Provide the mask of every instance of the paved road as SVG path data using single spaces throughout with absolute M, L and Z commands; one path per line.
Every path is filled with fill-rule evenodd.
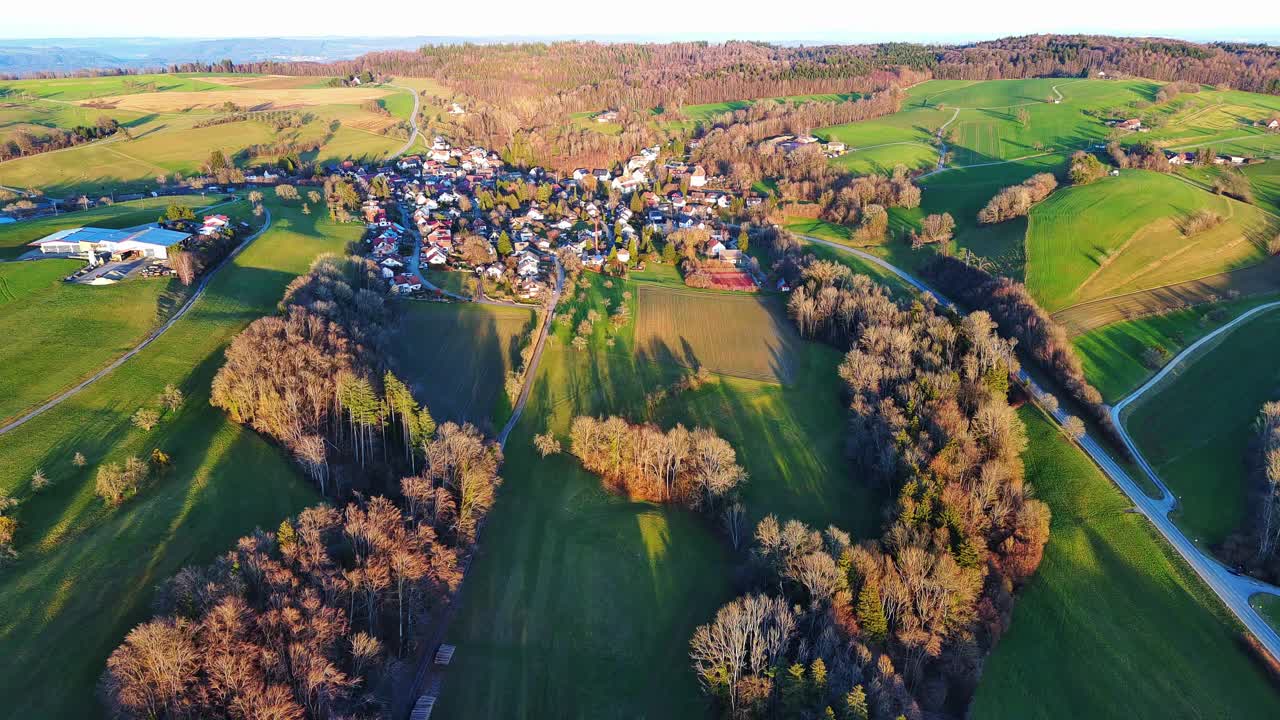
M 269 228 L 271 221 L 270 211 L 264 207 L 265 221 L 262 228 L 246 239 L 214 268 L 203 275 L 195 290 L 179 309 L 161 326 L 154 331 L 135 347 L 79 384 L 57 396 L 35 409 L 5 425 L 0 428 L 0 435 L 6 434 L 72 397 L 111 372 L 148 346 L 167 331 L 190 310 L 193 305 L 204 293 L 210 281 L 220 270 L 231 262 L 250 244 Z
M 411 147 L 419 132 L 417 121 L 420 105 L 420 97 L 418 92 L 410 88 L 394 85 L 388 85 L 388 87 L 392 87 L 410 92 L 414 100 L 414 105 L 410 120 L 411 129 L 411 133 L 406 143 L 397 152 L 390 156 L 390 159 L 395 159 L 406 153 Z
M 1280 660 L 1280 634 L 1265 621 L 1249 603 L 1250 596 L 1259 593 L 1280 595 L 1280 588 L 1243 575 L 1235 575 L 1191 540 L 1169 519 L 1168 514 L 1176 504 L 1176 499 L 1145 460 L 1120 423 L 1121 411 L 1166 376 L 1200 347 L 1259 313 L 1280 307 L 1280 301 L 1256 307 L 1193 344 L 1177 356 L 1152 379 L 1112 409 L 1113 421 L 1126 445 L 1143 470 L 1164 494 L 1159 499 L 1149 497 L 1127 473 L 1093 437 L 1086 435 L 1079 440 L 1080 446 L 1129 498 L 1139 512 L 1146 517 L 1169 544 L 1173 547 L 1237 618 L 1261 643 L 1274 659 Z M 932 294 L 944 305 L 953 305 L 949 300 L 914 276 L 871 254 L 837 243 L 801 234 L 803 239 L 855 255 L 889 271 L 917 289 Z M 1043 392 L 1023 370 L 1018 378 L 1038 396 Z M 1066 413 L 1060 409 L 1052 414 L 1058 423 L 1065 421 Z

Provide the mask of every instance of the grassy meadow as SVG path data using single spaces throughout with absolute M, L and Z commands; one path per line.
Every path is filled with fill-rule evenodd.
M 1217 543 L 1248 520 L 1249 506 L 1247 495 L 1247 451 L 1254 434 L 1253 424 L 1263 403 L 1280 397 L 1280 365 L 1275 360 L 1275 349 L 1280 346 L 1280 312 L 1273 310 L 1257 315 L 1200 351 L 1129 410 L 1122 419 L 1140 449 L 1172 491 L 1182 499 L 1174 518 L 1190 537 L 1209 544 Z
M 0 337 L 6 338 L 0 349 L 0 425 L 70 387 L 132 348 L 184 302 L 189 292 L 174 278 L 139 279 L 102 287 L 65 283 L 62 279 L 85 264 L 78 260 L 44 260 L 32 262 L 0 264 Z
M 468 578 L 461 612 L 449 639 L 458 645 L 439 710 L 451 717 L 703 717 L 705 706 L 687 662 L 687 642 L 694 628 L 731 596 L 732 559 L 726 542 L 707 520 L 687 511 L 610 495 L 566 453 L 541 459 L 531 449 L 532 434 L 549 429 L 566 442 L 569 423 L 575 415 L 615 413 L 669 427 L 677 422 L 713 427 L 737 448 L 739 460 L 751 475 L 742 495 L 754 521 L 770 510 L 820 526 L 834 522 L 863 538 L 875 531 L 881 498 L 849 475 L 842 453 L 843 416 L 834 369 L 840 354 L 809 342 L 790 347 L 798 370 L 793 386 L 721 375 L 699 389 L 672 396 L 650 409 L 644 395 L 690 372 L 681 363 L 640 352 L 638 324 L 657 282 L 612 280 L 589 273 L 559 309 L 571 317 L 569 325 L 557 323 L 536 376 L 530 402 L 507 447 L 504 484 L 481 541 L 483 549 Z M 591 308 L 605 316 L 620 303 L 628 303 L 636 320 L 615 332 L 599 321 L 586 351 L 570 348 L 574 326 Z M 746 336 L 777 344 L 772 323 L 732 325 L 743 348 Z M 719 293 L 705 293 L 710 303 L 689 310 L 720 319 Z
M 1259 718 L 1280 715 L 1280 694 L 1238 639 L 1241 629 L 1212 593 L 1140 515 L 1130 512 L 1128 499 L 1037 409 L 1027 405 L 1019 412 L 1028 428 L 1029 448 L 1024 454 L 1027 477 L 1053 512 L 1050 538 L 1039 570 L 1017 597 L 1010 627 L 989 658 L 968 716 L 976 720 L 1003 718 L 1037 719 L 1098 718 Z
M 790 384 L 795 374 L 793 364 L 794 348 L 801 340 L 786 316 L 782 303 L 773 297 L 760 297 L 755 294 L 711 294 L 645 285 L 639 287 L 639 308 L 636 323 L 637 350 L 648 359 L 658 362 L 705 368 L 719 374 Z
M 325 78 L 240 75 L 232 76 L 181 74 L 169 75 L 0 81 L 0 122 L 0 138 L 21 128 L 39 135 L 44 127 L 68 127 L 108 115 L 126 124 L 129 134 L 53 152 L 0 163 L 0 185 L 40 188 L 53 196 L 83 192 L 99 194 L 112 187 L 116 190 L 153 188 L 157 176 L 195 173 L 216 148 L 243 166 L 269 164 L 277 158 L 269 154 L 251 158 L 244 153 L 249 146 L 320 146 L 301 155 L 320 164 L 351 158 L 379 159 L 395 151 L 404 141 L 381 131 L 412 113 L 413 99 L 409 92 L 385 87 L 327 87 Z M 196 127 L 221 116 L 228 102 L 244 110 L 293 110 L 309 118 L 302 127 L 278 129 L 261 118 Z M 379 102 L 392 116 L 370 111 L 361 106 L 372 99 Z
M 1152 347 L 1163 347 L 1170 358 L 1186 346 L 1252 307 L 1276 299 L 1273 295 L 1219 303 L 1212 306 L 1189 308 L 1111 324 L 1071 338 L 1072 343 L 1083 364 L 1086 376 L 1101 393 L 1105 402 L 1114 403 L 1136 389 L 1156 372 L 1142 361 L 1143 352 Z
M 411 387 L 417 399 L 428 407 L 436 421 L 471 422 L 492 436 L 501 410 L 509 407 L 504 388 L 505 374 L 519 366 L 521 349 L 533 328 L 534 314 L 530 309 L 473 304 L 449 304 L 405 301 L 399 304 L 400 324 L 395 336 L 393 355 L 398 373 Z
M 1145 171 L 1125 171 L 1118 177 L 1107 177 L 1088 185 L 1061 189 L 1031 210 L 1026 237 L 1028 288 L 1050 313 L 1081 302 L 1165 285 L 1253 265 L 1266 257 L 1261 244 L 1269 219 L 1255 207 L 1207 192 L 1169 175 Z M 1181 225 L 1197 210 L 1210 210 L 1224 219 L 1219 225 L 1191 236 L 1184 236 Z
M 1 715 L 16 718 L 98 715 L 94 686 L 107 656 L 132 626 L 146 618 L 154 587 L 187 563 L 206 562 L 256 526 L 274 527 L 280 519 L 315 501 L 316 494 L 281 453 L 247 428 L 234 425 L 208 403 L 209 384 L 230 338 L 252 320 L 274 311 L 287 283 L 322 252 L 341 252 L 346 243 L 359 237 L 360 226 L 333 226 L 319 213 L 308 215 L 269 200 L 273 226 L 216 276 L 191 312 L 148 348 L 94 385 L 0 438 L 0 492 L 19 499 L 17 549 L 22 555 L 0 580 L 0 607 L 7 608 L 0 625 L 0 652 L 8 669 L 0 679 L 0 696 L 7 698 Z M 171 455 L 174 465 L 153 477 L 139 495 L 112 510 L 94 495 L 94 473 L 100 464 L 148 454 L 156 447 Z M 184 404 L 148 433 L 131 426 L 130 417 L 139 407 L 150 406 L 167 382 L 177 385 L 187 396 Z M 54 483 L 38 495 L 30 489 L 28 478 L 40 468 Z M 85 454 L 88 466 L 79 469 L 70 462 L 76 451 Z

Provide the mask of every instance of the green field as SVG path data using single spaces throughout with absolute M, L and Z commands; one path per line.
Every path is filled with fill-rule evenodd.
M 141 279 L 102 287 L 65 283 L 63 278 L 85 264 L 80 261 L 46 260 L 31 262 L 0 264 L 0 337 L 6 338 L 0 349 L 0 424 L 30 409 L 86 377 L 132 348 L 182 304 L 189 293 L 176 279 Z
M 871 147 L 851 151 L 833 160 L 832 164 L 848 172 L 860 175 L 873 174 L 889 175 L 899 165 L 905 166 L 910 170 L 927 170 L 936 167 L 938 159 L 938 149 L 931 145 L 915 142 L 907 142 Z
M 1143 363 L 1142 354 L 1148 347 L 1159 346 L 1168 351 L 1170 357 L 1194 341 L 1250 308 L 1275 299 L 1274 295 L 1221 303 L 1208 307 L 1191 308 L 1107 325 L 1072 338 L 1072 343 L 1084 366 L 1086 377 L 1102 394 L 1105 402 L 1114 403 L 1137 388 L 1156 371 Z
M 381 133 L 397 119 L 407 119 L 413 105 L 410 93 L 374 86 L 363 88 L 328 88 L 325 78 L 239 75 L 161 75 L 44 80 L 0 81 L 0 88 L 15 91 L 0 103 L 0 137 L 22 128 L 40 135 L 42 126 L 66 128 L 107 115 L 128 124 L 130 137 L 118 134 L 108 139 L 68 149 L 0 163 L 0 184 L 15 187 L 38 187 L 55 196 L 83 192 L 99 195 L 109 190 L 154 188 L 156 177 L 195 174 L 216 148 L 244 167 L 273 163 L 272 154 L 250 157 L 243 153 L 250 146 L 310 145 L 318 142 L 319 149 L 302 152 L 302 158 L 322 164 L 350 158 L 381 159 L 399 147 L 403 139 Z M 244 120 L 198 128 L 194 125 L 223 114 L 222 105 L 229 102 L 243 108 L 293 107 L 310 118 L 303 127 L 277 129 L 262 119 Z M 392 114 L 391 118 L 365 109 L 360 105 L 374 97 Z M 110 97 L 116 105 L 98 109 L 77 104 Z
M 1028 406 L 1019 413 L 1028 427 L 1029 447 L 1024 455 L 1028 480 L 1054 513 L 1043 563 L 1016 600 L 1011 627 L 989 657 L 969 716 L 975 719 L 1138 718 L 1260 718 L 1280 715 L 1280 694 L 1237 640 L 1241 629 L 1213 594 L 1173 552 L 1105 476 L 1038 411 Z
M 820 526 L 833 522 L 863 537 L 874 532 L 882 498 L 850 477 L 843 456 L 843 415 L 835 372 L 838 352 L 806 342 L 795 347 L 796 383 L 790 386 L 722 376 L 697 390 L 669 398 L 648 414 L 643 396 L 689 371 L 676 362 L 657 361 L 636 351 L 636 329 L 629 325 L 612 336 L 602 320 L 585 352 L 569 348 L 572 327 L 558 325 L 541 363 L 529 404 L 508 445 L 503 487 L 481 542 L 485 548 L 468 577 L 463 608 L 449 636 L 458 646 L 439 711 L 450 717 L 703 717 L 706 709 L 687 660 L 687 638 L 732 594 L 728 546 L 705 520 L 686 511 L 610 496 L 566 454 L 540 460 L 531 449 L 531 435 L 549 428 L 564 440 L 574 415 L 616 413 L 669 426 L 677 422 L 712 426 L 737 448 L 739 460 L 751 475 L 742 495 L 753 520 L 770 510 Z M 603 313 L 618 303 L 640 304 L 656 284 L 607 280 L 587 273 L 590 290 L 566 299 L 560 310 L 577 320 L 592 308 Z M 724 295 L 705 293 L 711 302 Z M 759 339 L 764 328 L 750 330 Z
M 1255 207 L 1215 195 L 1168 175 L 1144 171 L 1125 171 L 1118 177 L 1108 177 L 1088 185 L 1061 189 L 1030 212 L 1027 234 L 1027 286 L 1047 310 L 1054 311 L 1085 301 L 1169 284 L 1253 265 L 1265 258 L 1261 245 L 1269 219 Z M 1220 225 L 1190 237 L 1183 236 L 1178 225 L 1200 208 L 1212 211 L 1226 219 Z
M 771 101 L 778 103 L 789 102 L 793 103 L 812 102 L 838 102 L 850 100 L 855 100 L 859 97 L 859 93 L 842 93 L 840 94 L 816 94 L 779 97 L 689 105 L 681 108 L 682 114 L 691 121 L 707 121 L 725 113 L 748 108 L 753 104 Z
M 108 655 L 130 627 L 146 618 L 154 586 L 186 564 L 207 562 L 254 526 L 271 527 L 317 498 L 283 455 L 251 431 L 232 424 L 208 403 L 209 384 L 230 338 L 253 319 L 274 311 L 286 285 L 320 253 L 338 251 L 360 236 L 360 226 L 333 226 L 318 213 L 308 216 L 270 201 L 273 226 L 216 276 L 191 312 L 153 344 L 104 379 L 0 439 L 0 492 L 19 498 L 17 548 L 22 557 L 0 577 L 0 606 L 7 609 L 0 627 L 0 653 L 9 669 L 0 679 L 5 718 L 97 716 L 94 685 Z M 173 457 L 173 468 L 154 477 L 151 485 L 116 510 L 107 509 L 93 492 L 95 466 L 131 455 L 145 455 L 158 446 Z M 137 408 L 151 404 L 166 383 L 175 383 L 187 396 L 184 405 L 148 434 L 133 427 L 128 420 Z M 40 467 L 55 485 L 36 496 L 30 492 L 28 478 Z M 89 460 L 86 468 L 74 468 L 70 457 L 79 450 Z
M 471 422 L 492 435 L 500 409 L 509 407 L 504 388 L 505 374 L 519 366 L 521 349 L 533 328 L 534 314 L 530 309 L 471 304 L 449 304 L 405 301 L 397 306 L 401 316 L 394 342 L 393 354 L 399 375 L 411 386 L 418 401 L 427 406 L 437 421 Z
M 743 294 L 714 294 L 642 285 L 639 290 L 639 305 L 636 330 L 637 348 L 644 359 L 662 363 L 674 363 L 691 367 L 705 367 L 716 373 L 789 384 L 794 378 L 793 356 L 800 339 L 787 318 L 783 305 L 774 298 Z
M 1250 319 L 1195 356 L 1126 412 L 1123 421 L 1140 449 L 1162 479 L 1181 500 L 1175 521 L 1201 543 L 1215 544 L 1248 521 L 1246 453 L 1254 435 L 1253 424 L 1263 403 L 1280 397 L 1280 363 L 1276 362 L 1275 351 L 1280 345 L 1280 312 L 1270 310 Z

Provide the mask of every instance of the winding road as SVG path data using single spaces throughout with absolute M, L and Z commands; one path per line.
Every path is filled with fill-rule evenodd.
M 414 105 L 410 120 L 411 132 L 409 137 L 404 145 L 395 153 L 388 159 L 394 159 L 403 155 L 411 148 L 414 141 L 420 133 L 417 121 L 420 105 L 420 97 L 418 92 L 410 88 L 396 85 L 387 85 L 387 87 L 391 87 L 406 91 L 410 93 L 414 100 Z
M 166 332 L 189 311 L 194 304 L 204 293 L 210 281 L 220 270 L 231 262 L 246 248 L 269 228 L 271 223 L 271 213 L 264 207 L 265 222 L 261 228 L 242 242 L 215 267 L 203 275 L 195 290 L 183 304 L 165 323 L 155 330 L 136 346 L 82 382 L 5 425 L 0 427 L 0 435 L 4 435 L 67 400 L 110 373 L 147 347 Z
M 1111 409 L 1112 419 L 1122 439 L 1142 470 L 1162 493 L 1160 498 L 1151 498 L 1094 438 L 1087 434 L 1080 438 L 1079 445 L 1115 484 L 1126 494 L 1137 509 L 1213 591 L 1243 626 L 1253 634 L 1275 660 L 1280 661 L 1280 636 L 1249 603 L 1249 598 L 1256 594 L 1280 595 L 1280 588 L 1245 575 L 1237 575 L 1194 543 L 1169 519 L 1169 513 L 1176 505 L 1176 499 L 1143 456 L 1121 423 L 1121 412 L 1166 377 L 1204 345 L 1261 313 L 1280 307 L 1280 300 L 1256 307 L 1204 337 L 1181 352 L 1150 380 Z M 798 235 L 805 240 L 854 255 L 890 272 L 918 290 L 932 294 L 942 305 L 955 306 L 948 299 L 911 274 L 874 255 L 842 244 L 807 235 Z M 1038 398 L 1044 392 L 1025 371 L 1019 371 L 1018 378 Z M 1059 424 L 1065 421 L 1067 414 L 1060 407 L 1051 414 Z

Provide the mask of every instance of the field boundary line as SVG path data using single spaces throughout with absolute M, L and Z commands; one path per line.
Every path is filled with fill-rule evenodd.
M 176 312 L 161 326 L 155 330 L 136 346 L 85 380 L 18 418 L 0 427 L 0 435 L 4 435 L 67 400 L 118 368 L 158 339 L 181 319 L 203 295 L 213 277 L 221 270 L 228 265 L 246 248 L 270 228 L 271 222 L 270 211 L 264 207 L 265 221 L 262 227 L 242 242 L 215 267 L 204 275 L 196 289 Z

